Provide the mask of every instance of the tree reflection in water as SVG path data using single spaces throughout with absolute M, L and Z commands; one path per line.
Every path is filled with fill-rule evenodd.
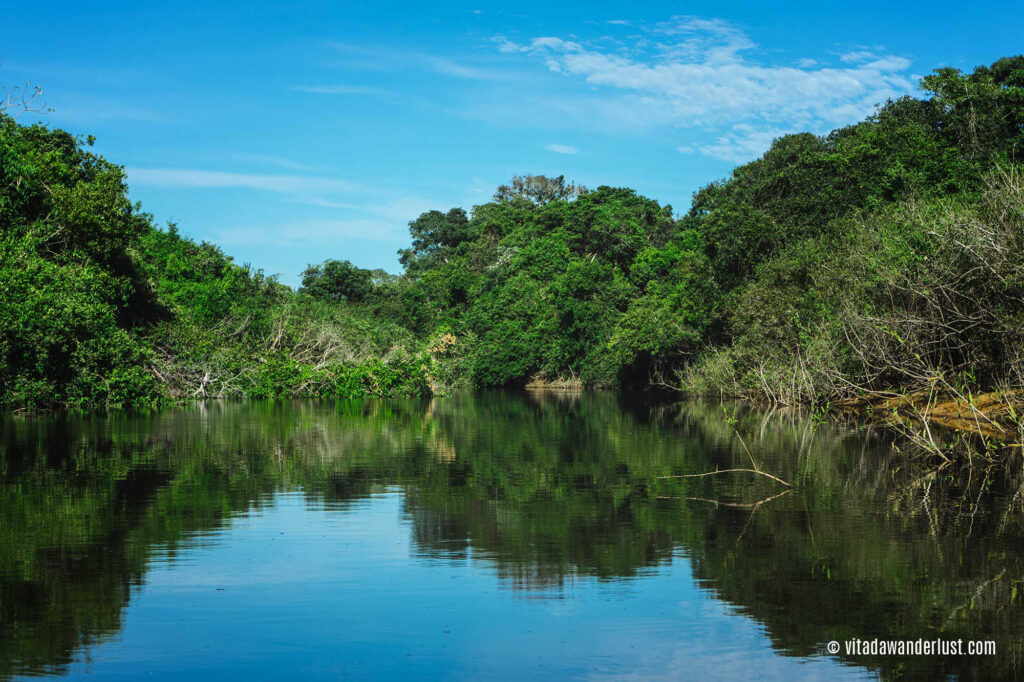
M 794 413 L 764 412 L 734 405 L 738 423 L 730 423 L 719 404 L 692 402 L 666 404 L 610 394 L 484 392 L 420 401 L 210 403 L 149 415 L 109 414 L 5 419 L 0 445 L 0 677 L 30 673 L 59 673 L 77 653 L 119 632 L 133 588 L 143 584 L 153 555 L 174 556 L 243 513 L 269 504 L 277 492 L 297 490 L 338 514 L 383 489 L 400 490 L 417 557 L 479 563 L 493 568 L 501 585 L 525 595 L 561 596 L 568 582 L 638 580 L 678 556 L 686 556 L 700 585 L 762 625 L 776 650 L 786 656 L 813 657 L 832 639 L 996 639 L 998 657 L 844 658 L 888 677 L 958 674 L 968 678 L 1013 678 L 1020 672 L 1024 623 L 1021 602 L 1024 550 L 1019 476 L 929 470 L 870 429 L 819 425 Z M 688 479 L 675 476 L 750 465 L 737 431 L 765 470 L 797 485 L 790 494 L 756 504 L 779 493 L 779 484 L 753 475 Z

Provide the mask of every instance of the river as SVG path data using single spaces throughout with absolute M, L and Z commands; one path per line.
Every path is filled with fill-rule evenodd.
M 146 414 L 119 412 L 3 418 L 0 445 L 0 679 L 34 676 L 110 679 L 567 679 L 859 679 L 1016 678 L 1024 666 L 1024 528 L 1019 479 L 933 467 L 892 445 L 892 438 L 867 426 L 825 424 L 797 413 L 707 402 L 669 402 L 612 394 L 495 392 L 417 400 L 213 402 Z M 994 640 L 996 655 L 870 655 L 843 649 L 850 640 Z M 794 486 L 746 471 L 684 479 L 683 475 L 754 466 Z

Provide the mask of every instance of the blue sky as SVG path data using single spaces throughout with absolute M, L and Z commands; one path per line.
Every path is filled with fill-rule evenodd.
M 2 12 L 7 29 L 0 43 L 0 83 L 10 86 L 29 80 L 42 87 L 53 112 L 45 117 L 50 124 L 97 137 L 96 150 L 127 169 L 132 195 L 161 222 L 174 219 L 186 235 L 219 243 L 227 253 L 295 285 L 305 264 L 333 257 L 398 272 L 396 251 L 407 243 L 407 222 L 426 209 L 483 204 L 497 185 L 521 173 L 563 174 L 588 186 L 629 186 L 683 212 L 694 190 L 761 153 L 776 135 L 805 130 L 820 132 L 858 120 L 887 97 L 916 91 L 916 78 L 939 66 L 966 68 L 1024 50 L 1024 15 L 1020 3 L 846 3 L 536 3 L 265 2 L 104 3 L 66 2 L 8 4 Z

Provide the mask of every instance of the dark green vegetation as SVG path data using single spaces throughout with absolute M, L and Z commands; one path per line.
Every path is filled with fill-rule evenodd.
M 0 679 L 16 674 L 58 672 L 71 658 L 125 628 L 123 611 L 156 559 L 210 544 L 235 515 L 267 506 L 275 492 L 302 490 L 312 507 L 322 504 L 341 516 L 374 493 L 399 489 L 416 556 L 492 567 L 502 587 L 532 594 L 564 591 L 568 605 L 580 581 L 629 581 L 625 591 L 640 590 L 653 571 L 683 553 L 702 589 L 760 623 L 777 653 L 800 657 L 818 655 L 831 639 L 995 639 L 998 656 L 839 657 L 892 679 L 1015 679 L 1024 660 L 1024 531 L 1019 479 L 923 470 L 884 437 L 799 419 L 790 413 L 731 408 L 732 422 L 717 404 L 648 405 L 610 395 L 482 392 L 432 400 L 221 402 L 136 415 L 118 411 L 84 417 L 65 413 L 37 419 L 6 418 L 0 430 Z M 765 467 L 800 485 L 755 509 L 750 506 L 780 490 L 771 482 L 743 477 L 685 480 L 660 477 L 750 465 L 745 448 Z
M 629 190 L 602 186 L 592 190 L 541 176 L 517 177 L 482 206 L 425 213 L 410 223 L 412 246 L 400 254 L 405 273 L 394 277 L 333 259 L 307 269 L 299 294 L 231 261 L 215 248 L 158 228 L 125 198 L 122 173 L 66 133 L 0 121 L 0 287 L 0 392 L 8 405 L 152 403 L 165 396 L 327 396 L 426 392 L 433 386 L 505 386 L 547 381 L 587 386 L 646 386 L 657 383 L 692 391 L 823 405 L 865 394 L 941 390 L 961 397 L 992 390 L 1011 397 L 1024 389 L 1024 184 L 1019 167 L 1024 151 L 1024 57 L 1017 56 L 966 73 L 944 68 L 923 79 L 926 98 L 889 101 L 867 120 L 821 137 L 805 133 L 777 139 L 764 156 L 697 192 L 685 216 Z
M 354 306 L 330 305 L 308 295 L 298 295 L 257 271 L 236 265 L 215 246 L 182 238 L 173 226 L 163 231 L 127 199 L 123 170 L 88 151 L 91 141 L 40 126 L 22 126 L 0 113 L 0 402 L 13 407 L 92 404 L 148 406 L 172 397 L 275 397 L 301 394 L 330 397 L 429 393 L 425 360 L 415 355 L 410 332 L 374 319 L 369 312 Z
M 626 189 L 603 187 L 590 191 L 545 178 L 521 178 L 472 211 L 428 212 L 412 223 L 413 247 L 402 254 L 407 276 L 378 292 L 375 307 L 421 335 L 451 332 L 458 340 L 448 351 L 458 357 L 459 379 L 480 386 L 525 383 L 536 377 L 600 386 L 662 382 L 698 392 L 765 396 L 780 402 L 824 403 L 870 391 L 913 390 L 939 382 L 956 389 L 1013 391 L 1024 386 L 1024 188 L 1019 166 L 1024 154 L 1024 57 L 1013 57 L 965 74 L 945 68 L 922 80 L 927 98 L 890 101 L 868 120 L 821 137 L 809 134 L 783 136 L 759 159 L 695 193 L 692 208 L 678 221 L 669 208 Z

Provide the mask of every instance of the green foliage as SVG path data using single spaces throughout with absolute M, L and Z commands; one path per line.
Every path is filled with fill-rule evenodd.
M 967 73 L 941 68 L 922 80 L 925 97 L 891 100 L 865 121 L 819 136 L 806 133 L 778 138 L 762 157 L 699 190 L 684 217 L 628 188 L 585 189 L 560 177 L 518 176 L 473 210 L 428 211 L 409 223 L 411 247 L 398 253 L 406 272 L 398 277 L 332 258 L 305 270 L 299 295 L 249 266 L 238 266 L 215 246 L 186 239 L 172 226 L 163 231 L 127 199 L 122 169 L 87 151 L 88 141 L 40 126 L 20 126 L 0 115 L 0 333 L 0 394 L 5 405 L 150 404 L 164 397 L 338 395 L 422 391 L 427 376 L 443 385 L 520 385 L 536 380 L 591 386 L 669 383 L 679 374 L 683 387 L 817 401 L 862 389 L 907 388 L 949 373 L 973 377 L 974 388 L 1019 387 L 1021 355 L 1008 340 L 1020 335 L 1017 263 L 1005 254 L 1018 248 L 1015 200 L 1024 138 L 1024 58 L 1017 55 Z M 430 349 L 447 334 L 453 339 L 439 356 Z
M 170 224 L 166 230 L 151 227 L 143 236 L 139 250 L 141 263 L 159 298 L 175 313 L 175 317 L 202 325 L 212 325 L 244 309 L 245 314 L 264 323 L 269 310 L 287 299 L 288 289 L 246 266 L 237 265 L 217 247 L 206 242 L 197 243 L 182 236 L 174 224 Z
M 987 246 L 980 231 L 959 232 L 975 240 L 971 257 L 961 262 L 935 242 L 958 243 L 956 229 L 938 214 L 955 210 L 966 227 L 983 220 L 971 208 L 993 196 L 986 188 L 996 167 L 1016 168 L 1024 132 L 1024 57 L 1012 57 L 967 74 L 943 68 L 922 80 L 927 97 L 892 100 L 863 122 L 822 135 L 800 134 L 779 138 L 763 156 L 698 191 L 687 214 L 677 221 L 670 210 L 627 189 L 600 187 L 592 192 L 557 179 L 525 175 L 498 189 L 494 202 L 473 208 L 472 214 L 429 212 L 411 225 L 415 248 L 403 254 L 407 282 L 377 307 L 421 334 L 449 328 L 456 337 L 472 334 L 472 383 L 485 386 L 526 383 L 532 379 L 567 379 L 591 386 L 670 381 L 681 370 L 683 387 L 818 402 L 860 389 L 914 386 L 935 370 L 971 368 L 978 387 L 1021 383 L 1013 350 L 1002 341 L 1017 324 L 1015 297 L 996 306 L 994 292 L 980 299 L 992 308 L 980 317 L 961 307 L 984 287 L 976 280 L 1004 270 L 1002 249 L 1015 249 L 1006 220 L 986 223 L 1001 237 Z M 881 343 L 873 330 L 884 311 L 886 328 L 903 330 L 901 351 Z M 912 220 L 893 223 L 892 216 L 913 206 L 933 206 Z M 866 361 L 861 347 L 868 337 L 883 359 Z M 897 287 L 919 287 L 917 301 Z M 939 238 L 925 220 L 945 225 Z M 932 296 L 937 282 L 948 288 Z
M 128 200 L 122 169 L 87 151 L 88 141 L 41 126 L 20 126 L 0 114 L 0 405 L 31 408 L 65 405 L 150 406 L 172 398 L 241 396 L 268 397 L 303 395 L 355 396 L 429 393 L 427 366 L 409 359 L 416 356 L 412 334 L 398 326 L 373 320 L 370 312 L 348 305 L 365 297 L 377 286 L 390 286 L 389 276 L 332 260 L 307 272 L 308 295 L 299 295 L 250 267 L 237 265 L 217 247 L 184 238 L 173 224 L 163 231 Z
M 161 399 L 160 386 L 146 370 L 153 350 L 134 330 L 163 314 L 133 256 L 149 223 L 135 214 L 125 195 L 122 170 L 83 149 L 83 142 L 62 131 L 51 131 L 41 126 L 22 127 L 0 114 L 0 402 L 30 407 L 51 404 L 148 404 Z
M 943 137 L 971 158 L 990 161 L 1006 156 L 1013 161 L 1019 161 L 1024 150 L 1024 54 L 1001 59 L 988 66 L 980 66 L 969 75 L 952 68 L 941 68 L 922 80 L 922 87 L 934 96 L 931 101 L 938 113 Z
M 699 191 L 683 224 L 702 234 L 707 254 L 723 287 L 732 288 L 751 276 L 758 264 L 779 254 L 788 244 L 807 238 L 825 239 L 834 235 L 835 220 L 853 211 L 875 209 L 911 196 L 943 196 L 977 188 L 978 165 L 964 158 L 959 149 L 945 141 L 937 124 L 926 126 L 929 106 L 911 99 L 888 103 L 871 119 L 820 138 L 806 133 L 779 138 L 760 159 L 735 169 L 727 181 L 714 183 Z
M 570 182 L 566 183 L 564 176 L 549 178 L 543 175 L 534 175 L 514 176 L 509 184 L 499 186 L 492 199 L 499 203 L 523 200 L 538 204 L 546 204 L 554 201 L 571 199 L 589 191 L 584 187 Z
M 445 214 L 436 210 L 425 212 L 417 219 L 408 223 L 413 244 L 410 249 L 400 251 L 400 262 L 410 271 L 428 268 L 439 263 L 445 263 L 454 253 L 458 246 L 472 238 L 472 229 L 465 211 L 458 208 L 453 208 Z
M 709 333 L 720 297 L 710 265 L 702 252 L 672 247 L 648 250 L 640 255 L 634 265 L 633 272 L 637 282 L 642 281 L 643 294 L 632 301 L 608 342 L 608 347 L 620 367 L 632 368 L 635 373 L 639 367 L 660 363 L 679 364 L 700 350 L 702 341 Z
M 839 236 L 825 241 L 807 240 L 793 244 L 777 257 L 759 266 L 754 278 L 735 294 L 730 315 L 731 347 L 727 356 L 730 369 L 723 374 L 722 354 L 712 354 L 687 376 L 688 385 L 741 394 L 764 394 L 788 402 L 824 402 L 868 391 L 914 390 L 964 375 L 956 390 L 1019 390 L 1024 384 L 1024 362 L 1019 341 L 1024 318 L 1024 182 L 1014 167 L 986 175 L 987 187 L 978 197 L 906 202 L 842 223 Z M 707 371 L 719 377 L 710 381 Z
M 371 271 L 357 267 L 347 260 L 340 261 L 328 259 L 319 265 L 308 267 L 302 274 L 302 291 L 322 300 L 340 302 L 344 301 L 356 303 L 361 302 L 373 291 L 373 275 Z
M 477 207 L 459 234 L 471 236 L 455 245 L 449 242 L 443 259 L 425 252 L 407 272 L 405 285 L 390 298 L 381 298 L 376 309 L 399 319 L 415 319 L 415 329 L 422 334 L 444 327 L 461 339 L 467 335 L 475 341 L 459 352 L 472 352 L 472 383 L 483 386 L 522 384 L 536 377 L 568 379 L 594 385 L 615 385 L 621 372 L 607 348 L 619 320 L 642 288 L 630 274 L 635 260 L 644 251 L 666 247 L 678 231 L 670 209 L 627 189 L 604 187 L 589 192 L 558 179 L 550 181 L 539 177 L 521 178 L 496 196 L 496 202 Z M 436 232 L 449 227 L 440 212 L 432 212 L 412 224 L 415 240 L 423 240 L 423 227 L 431 224 Z M 428 317 L 418 313 L 425 308 L 431 311 Z
M 305 396 L 313 396 L 323 398 L 355 398 L 367 396 L 385 397 L 427 395 L 431 393 L 428 370 L 428 360 L 416 357 L 389 363 L 373 360 L 361 363 L 339 364 L 317 367 L 299 362 L 285 354 L 270 358 L 256 367 L 253 373 L 252 386 L 247 389 L 246 394 L 255 398 L 275 398 Z

